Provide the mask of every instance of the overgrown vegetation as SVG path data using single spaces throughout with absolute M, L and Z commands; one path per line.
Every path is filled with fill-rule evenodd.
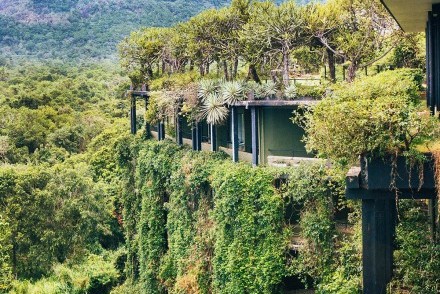
M 366 156 L 380 156 L 386 154 L 399 155 L 416 149 L 415 147 L 427 140 L 432 140 L 437 134 L 437 122 L 421 104 L 419 92 L 421 85 L 422 77 L 419 71 L 405 69 L 393 71 L 387 71 L 372 77 L 368 77 L 355 82 L 350 85 L 341 85 L 336 87 L 331 95 L 322 100 L 312 111 L 307 112 L 305 116 L 304 125 L 307 135 L 306 141 L 308 149 L 318 151 L 321 156 L 344 161 L 350 163 L 355 163 L 359 155 Z
M 403 154 L 436 135 L 437 124 L 420 105 L 419 98 L 423 76 L 421 72 L 406 69 L 385 72 L 353 81 L 354 77 L 392 47 L 383 37 L 396 37 L 394 27 L 387 25 L 390 18 L 376 1 L 356 1 L 334 0 L 323 4 L 297 5 L 290 1 L 280 6 L 269 2 L 233 1 L 232 6 L 205 12 L 171 28 L 148 28 L 134 33 L 120 45 L 123 61 L 130 78 L 123 77 L 120 69 L 108 64 L 69 67 L 54 63 L 47 65 L 26 63 L 13 68 L 5 65 L 0 70 L 0 293 L 253 293 L 282 293 L 289 288 L 288 278 L 296 277 L 319 293 L 361 293 L 361 256 L 360 207 L 355 203 L 344 200 L 344 177 L 346 167 L 357 160 L 358 155 Z M 130 83 L 137 87 L 146 82 L 152 93 L 143 121 L 156 122 L 179 109 L 191 121 L 205 119 L 215 124 L 225 120 L 228 106 L 253 95 L 254 99 L 295 99 L 299 97 L 325 98 L 313 110 L 305 114 L 308 147 L 333 160 L 333 166 L 323 162 L 280 169 L 263 166 L 254 168 L 244 163 L 235 164 L 223 153 L 194 152 L 168 141 L 156 142 L 128 134 L 128 99 L 124 94 Z M 130 19 L 112 17 L 121 1 L 112 2 L 102 11 L 99 0 L 83 8 L 85 1 L 32 1 L 32 11 L 55 22 L 29 26 L 2 16 L 0 31 L 15 37 L 0 39 L 0 46 L 18 46 L 16 54 L 52 49 L 39 56 L 46 58 L 60 55 L 97 57 L 112 51 L 111 45 L 132 26 L 134 16 L 145 19 L 145 15 L 160 19 L 172 13 L 161 6 L 144 10 L 153 1 L 126 1 Z M 437 244 L 430 239 L 424 202 L 406 201 L 399 207 L 400 221 L 397 231 L 396 275 L 390 289 L 398 293 L 438 293 L 440 267 Z M 377 67 L 377 72 L 390 67 L 421 67 L 423 56 L 419 36 L 409 35 Z M 336 81 L 336 69 L 348 68 L 346 79 L 353 83 L 311 85 L 289 82 L 293 64 L 316 74 L 325 61 L 329 69 L 329 82 Z M 180 16 L 186 18 L 200 8 L 183 1 L 168 1 L 167 7 L 181 7 Z M 105 33 L 94 34 L 88 31 L 90 18 L 100 24 L 94 28 Z M 35 42 L 50 35 L 52 43 Z M 371 45 L 378 45 L 381 49 L 372 55 Z M 77 16 L 76 7 L 82 7 L 83 16 Z M 108 29 L 102 18 L 115 25 Z M 70 51 L 80 43 L 80 53 Z M 94 36 L 95 48 L 86 33 Z M 71 13 L 68 23 L 60 23 Z M 132 10 L 141 6 L 142 14 Z M 375 15 L 376 24 L 367 15 Z M 10 0 L 1 7 L 10 7 Z
M 338 181 L 326 183 L 330 171 L 321 165 L 299 167 L 282 171 L 288 173 L 292 181 L 276 190 L 274 182 L 282 172 L 271 168 L 253 168 L 246 164 L 233 164 L 221 154 L 195 153 L 168 142 L 138 142 L 138 147 L 125 143 L 119 146 L 127 150 L 119 151 L 123 156 L 136 149 L 129 161 L 135 162 L 136 166 L 130 165 L 125 173 L 136 174 L 136 179 L 131 181 L 141 199 L 125 213 L 130 219 L 135 215 L 140 216 L 134 232 L 127 232 L 135 241 L 131 243 L 133 255 L 127 265 L 130 269 L 138 264 L 139 278 L 133 275 L 129 281 L 135 284 L 140 282 L 145 293 L 235 293 L 246 289 L 253 293 L 277 293 L 283 289 L 282 279 L 291 274 L 302 274 L 312 276 L 318 285 L 332 274 L 333 267 L 337 268 L 339 263 L 332 261 L 338 255 L 334 230 L 331 224 L 336 210 L 336 203 L 342 187 Z M 291 221 L 285 217 L 294 204 L 304 206 L 301 218 L 302 237 L 311 244 L 307 249 L 300 251 L 300 258 L 296 260 L 289 256 L 289 246 L 294 232 Z M 311 213 L 318 203 L 322 203 L 323 213 L 318 214 L 321 219 L 314 218 Z M 343 271 L 347 279 L 354 278 L 358 272 Z M 359 283 L 354 283 L 354 287 L 360 287 Z M 129 200 L 133 196 L 126 194 Z M 308 266 L 304 260 L 309 260 Z

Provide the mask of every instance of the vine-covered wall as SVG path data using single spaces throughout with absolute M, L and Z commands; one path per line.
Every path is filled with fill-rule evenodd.
M 341 186 L 334 174 L 334 170 L 316 164 L 284 169 L 265 167 L 254 168 L 244 163 L 233 164 L 223 153 L 194 152 L 169 142 L 157 142 L 132 139 L 119 142 L 117 149 L 126 183 L 122 198 L 124 227 L 126 231 L 128 256 L 126 269 L 129 283 L 136 285 L 141 293 L 280 293 L 286 286 L 283 282 L 286 277 L 294 275 L 315 280 L 315 286 L 331 276 L 338 263 L 337 241 L 347 245 L 351 235 L 339 238 L 333 221 L 341 194 Z M 293 258 L 292 243 L 298 227 L 302 230 L 301 236 L 304 250 L 300 250 L 298 257 Z M 352 287 L 359 289 L 358 271 L 344 271 L 344 278 L 355 281 Z M 292 207 L 300 208 L 292 218 Z
M 281 293 L 288 289 L 290 278 L 300 279 L 304 284 L 314 288 L 316 293 L 361 293 L 361 239 L 359 202 L 346 202 L 344 194 L 344 171 L 321 164 L 308 164 L 289 168 L 253 167 L 244 163 L 233 163 L 224 153 L 195 152 L 168 141 L 159 142 L 144 140 L 140 137 L 125 136 L 114 145 L 122 186 L 120 198 L 126 241 L 125 283 L 111 293 Z M 402 293 L 401 289 L 409 289 L 415 293 L 438 293 L 438 245 L 430 243 L 429 234 L 420 234 L 429 225 L 425 217 L 407 212 L 420 211 L 424 203 L 412 201 L 402 203 L 395 255 L 396 275 L 390 287 L 391 293 Z M 415 248 L 420 248 L 423 258 L 416 257 Z M 413 273 L 414 268 L 420 268 L 416 277 Z

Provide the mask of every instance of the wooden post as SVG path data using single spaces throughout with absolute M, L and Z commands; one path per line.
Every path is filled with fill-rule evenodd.
M 136 134 L 137 129 L 136 128 L 136 98 L 131 93 L 131 99 L 130 116 L 131 130 L 131 134 Z
M 217 150 L 217 130 L 215 125 L 214 124 L 210 124 L 211 142 L 211 150 L 212 152 L 216 152 Z
M 197 133 L 196 126 L 195 122 L 193 122 L 191 127 L 192 133 L 192 150 L 196 151 L 197 149 Z
M 368 70 L 367 66 L 364 67 L 365 75 L 366 76 L 368 76 Z
M 258 140 L 258 122 L 257 113 L 257 109 L 254 105 L 254 107 L 251 107 L 251 125 L 252 145 L 252 162 L 253 166 L 258 166 L 259 162 L 258 157 L 259 159 Z
M 346 79 L 345 66 L 343 64 L 342 68 L 342 72 L 343 80 L 344 82 Z
M 238 138 L 238 123 L 237 110 L 235 106 L 231 106 L 231 129 L 232 135 L 231 133 L 232 143 L 232 147 L 233 151 L 232 154 L 232 158 L 234 162 L 238 162 L 239 141 Z

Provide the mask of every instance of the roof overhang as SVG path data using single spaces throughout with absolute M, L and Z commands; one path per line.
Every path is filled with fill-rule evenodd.
M 406 32 L 421 32 L 425 31 L 428 16 L 428 12 L 432 10 L 432 5 L 440 2 L 440 0 L 381 0 L 381 1 L 397 22 L 402 29 Z

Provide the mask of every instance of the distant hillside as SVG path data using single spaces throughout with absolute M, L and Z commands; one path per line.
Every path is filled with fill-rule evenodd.
M 228 4 L 230 0 L 55 0 L 0 0 L 0 51 L 3 56 L 21 56 L 27 58 L 36 58 L 47 59 L 58 58 L 62 59 L 105 58 L 114 56 L 116 50 L 116 44 L 133 30 L 146 26 L 169 26 L 177 22 L 185 20 L 205 9 L 222 6 Z M 303 0 L 297 2 L 309 2 Z

